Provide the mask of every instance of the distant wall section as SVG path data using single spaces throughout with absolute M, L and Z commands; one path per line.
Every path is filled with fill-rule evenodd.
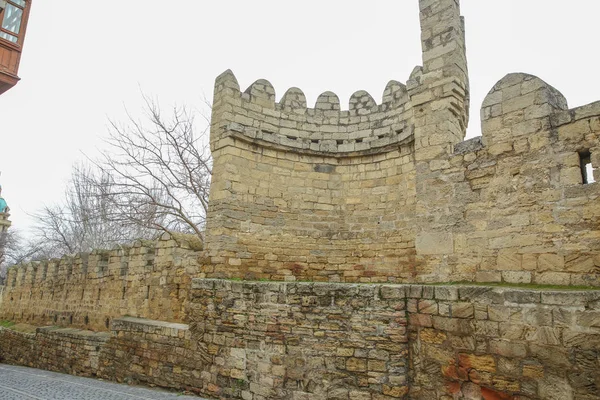
M 188 242 L 176 240 L 166 233 L 158 242 L 136 242 L 133 246 L 109 251 L 95 251 L 91 253 L 17 266 L 9 269 L 0 304 L 0 319 L 30 323 L 34 325 L 56 325 L 98 330 L 108 330 L 112 319 L 126 315 L 180 322 L 184 316 L 184 306 L 192 276 L 197 272 L 197 260 L 200 254 L 193 250 Z

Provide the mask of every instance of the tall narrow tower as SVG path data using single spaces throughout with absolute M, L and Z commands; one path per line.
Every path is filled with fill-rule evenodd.
M 1 193 L 2 189 L 0 185 L 0 263 L 4 262 L 4 249 L 6 242 L 5 234 L 11 225 L 9 210 L 6 201 L 2 198 Z

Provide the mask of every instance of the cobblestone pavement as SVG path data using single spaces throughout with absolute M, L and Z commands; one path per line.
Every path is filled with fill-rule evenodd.
M 85 378 L 29 368 L 0 364 L 0 400 L 8 399 L 13 400 L 48 400 L 52 399 L 61 400 L 86 400 L 96 399 L 119 400 L 166 400 L 185 399 L 204 400 L 194 396 L 182 396 L 174 393 L 113 383 L 89 378 Z

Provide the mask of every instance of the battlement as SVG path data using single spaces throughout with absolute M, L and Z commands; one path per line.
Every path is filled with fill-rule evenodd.
M 32 262 L 9 268 L 1 302 L 0 318 L 39 324 L 66 325 L 89 329 L 106 330 L 111 319 L 125 315 L 160 318 L 176 322 L 182 320 L 184 312 L 184 301 L 187 292 L 186 287 L 197 270 L 197 259 L 202 254 L 199 240 L 192 236 L 163 234 L 159 241 L 136 241 L 131 245 L 108 250 L 100 250 L 49 260 Z
M 417 129 L 423 127 L 421 117 L 429 107 L 447 112 L 446 122 L 453 125 L 443 141 L 452 144 L 460 142 L 464 137 L 468 123 L 469 91 L 464 34 L 464 22 L 460 14 L 459 2 L 455 0 L 420 0 L 423 66 L 417 66 L 405 84 L 392 79 L 385 88 L 379 104 L 367 91 L 359 90 L 350 97 L 347 110 L 342 109 L 339 97 L 333 92 L 322 92 L 312 108 L 308 107 L 304 93 L 298 88 L 289 88 L 278 103 L 273 84 L 263 79 L 258 80 L 242 92 L 238 81 L 229 69 L 216 78 L 211 127 L 211 150 L 215 153 L 234 142 L 244 141 L 259 148 L 272 149 L 309 155 L 333 157 L 356 157 L 388 152 L 399 147 L 405 147 L 416 140 L 420 146 L 430 145 L 419 139 Z M 438 132 L 436 142 L 441 138 Z
M 413 140 L 412 111 L 407 86 L 397 81 L 390 81 L 384 91 L 381 104 L 377 103 L 367 91 L 358 91 L 351 96 L 348 110 L 342 110 L 338 96 L 331 92 L 325 92 L 319 96 L 313 108 L 308 108 L 306 98 L 303 92 L 297 88 L 288 89 L 279 102 L 275 101 L 275 91 L 270 82 L 260 79 L 241 92 L 236 78 L 229 69 L 216 79 L 213 124 L 211 140 L 214 151 L 218 148 L 222 139 L 229 136 L 267 147 L 288 148 L 299 153 L 318 154 L 337 156 L 354 156 L 376 151 L 381 151 L 409 143 Z

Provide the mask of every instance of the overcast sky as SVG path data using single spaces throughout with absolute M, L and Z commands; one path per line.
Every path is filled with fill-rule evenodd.
M 84 158 L 82 152 L 93 157 L 107 131 L 107 120 L 124 120 L 124 106 L 135 115 L 142 107 L 140 91 L 156 97 L 165 109 L 175 104 L 200 107 L 204 96 L 212 99 L 213 79 L 228 67 L 234 71 L 243 90 L 258 78 L 268 79 L 275 87 L 278 100 L 291 85 L 302 88 L 311 107 L 320 93 L 330 90 L 338 94 L 345 109 L 353 91 L 365 89 L 379 102 L 386 84 L 391 78 L 405 83 L 414 66 L 421 64 L 418 0 L 306 0 L 298 1 L 274 0 L 181 0 L 177 1 L 131 0 L 112 3 L 75 0 L 34 0 L 20 71 L 22 82 L 0 97 L 0 166 L 3 195 L 11 206 L 13 226 L 25 231 L 32 221 L 27 214 L 61 199 L 73 163 Z M 596 48 L 600 2 L 593 0 L 462 0 L 462 12 L 466 18 L 468 55 L 472 93 L 472 115 L 468 137 L 480 135 L 479 109 L 485 95 L 497 81 L 510 72 L 526 72 L 539 76 L 562 92 L 572 108 L 600 99 L 599 52 Z

